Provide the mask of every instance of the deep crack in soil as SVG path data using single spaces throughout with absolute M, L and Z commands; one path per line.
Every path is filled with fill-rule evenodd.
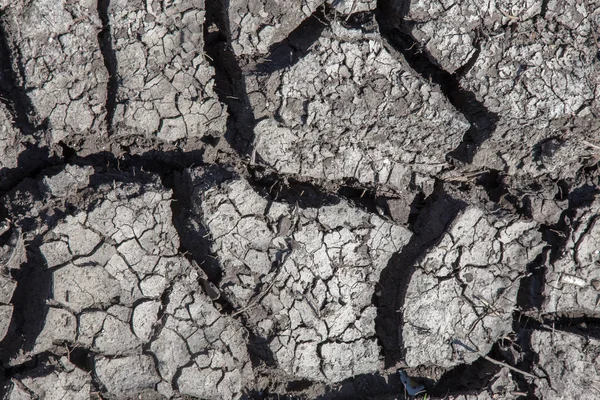
M 376 15 L 382 36 L 387 44 L 404 57 L 411 67 L 425 79 L 439 86 L 452 105 L 466 118 L 470 125 L 460 145 L 455 149 L 448 153 L 448 157 L 465 164 L 471 163 L 478 148 L 494 131 L 500 117 L 494 113 L 489 111 L 473 92 L 465 89 L 459 84 L 459 78 L 469 70 L 475 62 L 480 52 L 479 45 L 476 41 L 476 50 L 469 61 L 453 73 L 449 73 L 435 63 L 430 55 L 412 35 L 410 25 L 406 20 L 406 12 L 397 12 L 391 0 L 378 0 Z
M 502 2 L 493 11 L 461 4 L 442 10 L 394 0 L 335 0 L 274 4 L 252 0 L 224 0 L 130 3 L 117 0 L 100 0 L 94 4 L 37 0 L 0 6 L 0 398 L 313 398 L 403 398 L 421 383 L 429 397 L 584 398 L 600 346 L 599 296 L 600 224 L 597 82 L 599 8 L 574 6 L 567 0 L 530 5 Z M 399 370 L 418 381 L 403 383 Z M 454 33 L 450 18 L 466 29 Z M 573 26 L 575 12 L 586 14 Z M 466 15 L 479 22 L 467 26 Z
M 98 34 L 98 42 L 104 60 L 104 64 L 108 74 L 108 80 L 106 90 L 107 93 L 105 106 L 106 110 L 106 128 L 109 134 L 113 134 L 113 122 L 117 100 L 118 84 L 118 68 L 116 56 L 112 46 L 112 42 L 111 25 L 108 10 L 112 0 L 98 0 L 97 5 L 97 9 L 99 17 L 102 23 L 102 28 Z

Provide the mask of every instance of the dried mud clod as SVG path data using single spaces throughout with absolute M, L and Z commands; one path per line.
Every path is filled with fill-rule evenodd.
M 532 345 L 538 356 L 536 368 L 541 377 L 536 389 L 536 395 L 540 398 L 551 398 L 576 397 L 584 399 L 591 399 L 596 397 L 598 389 L 597 373 L 598 365 L 598 353 L 600 342 L 595 338 L 584 337 L 580 335 L 558 332 L 539 331 L 532 334 Z M 571 379 L 562 379 L 568 375 Z
M 275 8 L 273 3 L 267 0 L 254 1 L 250 0 L 241 0 L 227 1 L 219 0 L 225 8 L 226 17 L 228 24 L 227 28 L 231 33 L 231 42 L 233 50 L 238 57 L 247 56 L 263 56 L 270 52 L 273 46 L 287 39 L 294 30 L 321 8 L 326 7 L 346 18 L 352 14 L 373 11 L 376 7 L 376 0 L 310 0 L 303 2 L 288 2 L 284 4 L 278 4 Z
M 599 119 L 600 7 L 592 1 L 559 0 L 430 2 L 397 0 L 172 0 L 0 0 L 0 399 L 117 399 L 408 398 L 420 393 L 431 398 L 595 398 L 600 386 L 597 377 L 600 234 L 600 126 Z
M 214 88 L 214 72 L 203 52 L 204 43 L 203 28 L 205 16 L 204 1 L 198 0 L 171 3 L 149 2 L 111 1 L 106 12 L 111 26 L 112 45 L 119 78 L 113 122 L 116 133 L 154 137 L 167 142 L 186 141 L 207 136 L 223 136 L 227 115 L 226 108 L 218 100 Z
M 477 360 L 480 356 L 479 352 L 487 354 L 494 343 L 512 331 L 512 313 L 515 307 L 520 278 L 525 274 L 525 267 L 537 257 L 544 245 L 535 223 L 492 217 L 475 208 L 469 208 L 458 215 L 440 241 L 419 260 L 405 295 L 402 325 L 402 340 L 407 366 L 436 365 L 447 368 Z M 477 349 L 477 352 L 469 351 L 466 346 Z
M 546 274 L 546 284 L 545 301 L 541 308 L 542 313 L 559 314 L 585 315 L 591 317 L 597 317 L 598 297 L 598 291 L 600 287 L 600 277 L 597 270 L 598 263 L 600 259 L 600 226 L 598 222 L 598 212 L 599 202 L 596 200 L 586 207 L 579 209 L 573 220 L 572 232 L 566 237 L 566 243 L 560 256 L 548 266 L 548 270 Z
M 581 156 L 587 153 L 582 141 L 586 141 L 598 131 L 597 118 L 599 111 L 596 99 L 599 84 L 597 55 L 599 50 L 597 38 L 600 11 L 595 3 L 578 6 L 574 1 L 507 1 L 493 2 L 471 1 L 455 6 L 419 2 L 412 5 L 402 1 L 384 2 L 402 18 L 402 30 L 411 34 L 431 61 L 456 77 L 462 89 L 471 91 L 488 111 L 499 116 L 498 126 L 474 156 L 473 162 L 476 166 L 501 169 L 511 174 L 531 176 L 549 175 L 556 179 L 573 176 L 582 162 L 573 163 L 573 156 Z M 536 155 L 538 146 L 550 140 L 557 140 L 557 145 L 542 158 Z M 573 128 L 577 130 L 577 135 L 569 135 Z
M 356 375 L 377 372 L 380 368 L 380 356 L 374 329 L 375 307 L 370 303 L 381 273 L 390 257 L 408 242 L 410 234 L 406 229 L 354 208 L 343 199 L 337 199 L 337 204 L 314 208 L 306 208 L 262 198 L 245 180 L 232 180 L 203 192 L 197 191 L 194 195 L 197 211 L 213 241 L 213 253 L 218 254 L 223 276 L 219 283 L 221 291 L 234 307 L 234 315 L 243 316 L 246 325 L 257 336 L 265 339 L 268 352 L 277 366 L 294 379 L 309 379 L 314 381 L 337 382 Z
M 94 353 L 91 369 L 94 382 L 87 373 L 87 386 L 92 385 L 109 397 L 124 398 L 150 391 L 171 398 L 175 392 L 200 397 L 230 398 L 239 395 L 252 375 L 242 327 L 230 317 L 220 314 L 199 286 L 199 271 L 178 253 L 179 244 L 177 235 L 171 221 L 171 193 L 148 176 L 145 183 L 128 180 L 126 176 L 106 176 L 94 173 L 91 167 L 67 167 L 63 172 L 44 179 L 38 192 L 17 191 L 11 206 L 21 208 L 20 197 L 30 198 L 33 207 L 24 215 L 14 214 L 14 223 L 28 225 L 32 230 L 24 231 L 25 240 L 41 244 L 35 249 L 32 244 L 27 252 L 39 253 L 41 263 L 31 266 L 31 276 L 48 276 L 46 298 L 42 299 L 44 320 L 41 329 L 36 327 L 37 322 L 24 316 L 24 321 L 14 329 L 25 336 L 24 341 L 33 345 L 23 347 L 6 359 L 5 367 L 14 368 L 47 353 L 61 355 L 69 360 L 70 348 L 82 348 Z M 66 200 L 78 196 L 79 203 L 71 212 L 56 217 L 50 227 L 45 216 L 54 213 Z M 25 379 L 13 378 L 12 390 L 20 390 L 23 386 L 39 396 L 41 388 Z M 35 304 L 24 304 L 20 312 Z
M 374 184 L 401 191 L 412 186 L 423 191 L 432 186 L 433 176 L 446 166 L 445 155 L 458 146 L 468 126 L 465 120 L 446 100 L 440 90 L 421 78 L 404 63 L 384 48 L 377 32 L 365 33 L 360 29 L 347 28 L 340 21 L 332 21 L 302 58 L 286 68 L 263 75 L 257 70 L 256 75 L 247 77 L 249 97 L 257 119 L 252 157 L 257 164 L 269 166 L 279 173 L 330 181 L 355 180 L 363 185 Z
M 52 127 L 50 141 L 55 144 L 72 136 L 91 132 L 95 135 L 100 135 L 107 130 L 104 125 L 106 88 L 108 74 L 104 67 L 102 55 L 97 45 L 96 31 L 102 25 L 91 2 L 50 2 L 39 1 L 28 4 L 19 2 L 4 7 L 3 18 L 8 46 L 13 57 L 12 66 L 22 88 L 26 92 L 35 113 L 28 115 L 29 123 L 34 126 L 46 124 Z

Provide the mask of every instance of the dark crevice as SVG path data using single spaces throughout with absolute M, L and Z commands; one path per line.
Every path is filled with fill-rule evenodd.
M 408 211 L 407 222 L 409 226 L 414 226 L 419 215 L 421 211 L 427 204 L 427 196 L 422 192 L 418 192 L 413 199 L 411 203 Z M 394 217 L 393 213 L 391 217 Z M 389 209 L 389 202 L 388 207 Z M 391 214 L 391 209 L 390 212 Z
M 501 367 L 487 360 L 482 357 L 471 364 L 462 364 L 451 369 L 443 375 L 436 383 L 425 381 L 425 385 L 431 395 L 437 397 L 446 397 L 450 395 L 477 395 L 488 388 L 491 384 L 496 374 L 500 371 Z M 489 356 L 495 359 L 499 358 L 494 348 L 490 353 Z
M 170 301 L 170 297 L 174 283 L 171 284 L 161 295 L 160 300 L 161 305 L 157 314 L 156 321 L 153 325 L 151 335 L 147 342 L 142 345 L 142 354 L 152 358 L 155 370 L 157 376 L 162 378 L 159 367 L 160 363 L 158 358 L 151 349 L 152 343 L 158 339 L 164 327 L 168 317 L 166 310 Z
M 38 237 L 27 243 L 26 249 L 27 261 L 21 265 L 20 269 L 15 271 L 13 277 L 16 282 L 16 287 L 11 300 L 13 307 L 12 317 L 5 336 L 0 343 L 0 362 L 3 368 L 7 368 L 10 361 L 21 354 L 26 354 L 34 348 L 38 336 L 44 328 L 44 323 L 49 307 L 46 301 L 51 298 L 52 282 L 52 273 L 45 266 L 45 260 L 38 247 L 42 242 L 42 237 Z M 48 218 L 48 226 L 53 227 L 52 219 L 58 220 L 54 218 Z
M 106 127 L 109 134 L 113 134 L 113 121 L 116 107 L 118 87 L 118 68 L 116 55 L 113 48 L 110 21 L 108 9 L 110 5 L 110 0 L 98 0 L 97 5 L 97 9 L 98 15 L 102 23 L 102 28 L 98 34 L 98 39 L 100 50 L 104 60 L 104 64 L 108 75 L 106 104 L 105 102 L 106 114 Z
M 77 346 L 68 346 L 68 359 L 76 366 L 80 369 L 89 373 L 93 370 L 95 355 L 95 353 L 88 349 Z
M 13 64 L 19 63 L 14 60 L 14 56 L 9 45 L 9 37 L 5 29 L 5 25 L 3 16 L 0 12 L 0 101 L 6 106 L 12 117 L 14 126 L 25 136 L 32 135 L 39 129 L 34 126 L 35 114 L 34 107 L 23 86 L 23 77 L 18 77 Z
M 92 155 L 84 157 L 79 157 L 72 162 L 82 165 L 101 166 L 107 166 L 116 171 L 125 171 L 135 174 L 140 171 L 153 173 L 161 177 L 162 183 L 167 187 L 172 187 L 171 181 L 174 173 L 179 172 L 191 167 L 204 165 L 203 158 L 203 150 L 197 150 L 186 152 L 180 150 L 166 151 L 151 150 L 137 155 L 126 155 L 120 158 L 109 152 L 96 153 Z
M 212 238 L 209 231 L 201 221 L 201 216 L 196 214 L 198 211 L 194 204 L 193 194 L 195 190 L 203 190 L 208 189 L 236 176 L 233 172 L 225 168 L 217 166 L 198 166 L 200 178 L 195 180 L 187 173 L 182 170 L 174 172 L 171 185 L 176 201 L 172 202 L 173 218 L 173 224 L 178 233 L 181 243 L 180 252 L 195 263 L 206 275 L 206 280 L 201 277 L 201 283 L 207 293 L 216 303 L 220 304 L 222 313 L 230 313 L 234 307 L 216 293 L 211 293 L 219 289 L 222 276 L 222 270 L 216 254 L 212 250 Z
M 544 300 L 545 275 L 547 269 L 546 264 L 551 249 L 548 245 L 535 260 L 527 265 L 526 274 L 520 281 L 517 296 L 517 308 L 513 315 L 513 331 L 516 337 L 515 341 L 509 341 L 506 346 L 502 346 L 503 339 L 499 341 L 502 354 L 507 363 L 522 371 L 532 372 L 536 361 L 537 356 L 531 346 L 531 336 L 533 328 L 543 328 L 540 323 L 526 316 L 529 313 L 538 314 Z M 517 387 L 519 392 L 528 394 L 524 398 L 532 399 L 536 398 L 535 394 L 536 384 L 521 374 L 511 371 L 512 378 Z
M 259 194 L 271 201 L 282 202 L 299 206 L 301 208 L 317 207 L 338 204 L 341 198 L 336 196 L 333 189 L 322 188 L 311 182 L 301 181 L 274 173 L 263 173 L 261 167 L 249 169 L 250 173 L 249 180 L 251 184 Z
M 319 38 L 327 25 L 326 21 L 332 18 L 332 10 L 325 4 L 317 9 L 311 16 L 307 18 L 283 40 L 270 46 L 268 53 L 259 64 L 255 67 L 254 72 L 259 75 L 270 75 L 279 70 L 287 68 L 294 65 L 307 54 L 312 46 Z
M 568 199 L 568 208 L 564 210 L 561 214 L 558 222 L 554 224 L 541 226 L 542 237 L 548 244 L 550 250 L 548 259 L 549 263 L 553 263 L 561 257 L 566 244 L 572 232 L 578 228 L 576 218 L 577 209 L 589 206 L 594 200 L 596 196 L 600 191 L 597 186 L 586 184 L 580 186 L 570 191 L 569 186 L 564 182 L 559 181 L 558 185 L 559 189 L 558 197 Z
M 593 338 L 600 341 L 600 315 L 589 315 L 583 312 L 562 312 L 541 314 L 537 312 L 525 312 L 515 311 L 515 329 L 520 332 L 535 331 L 533 330 L 548 332 L 558 331 L 578 335 L 587 338 Z
M 570 186 L 569 184 L 566 180 L 562 179 L 556 182 L 557 192 L 554 198 L 555 200 L 559 201 L 563 201 L 568 199 L 568 193 L 569 195 Z
M 545 19 L 547 13 L 549 0 L 542 0 L 541 6 L 540 9 L 540 15 L 539 13 L 540 18 Z
M 0 366 L 0 381 L 7 380 L 13 377 L 15 377 L 26 374 L 29 371 L 33 370 L 39 366 L 40 362 L 40 357 L 39 355 L 26 360 L 23 363 L 15 365 L 7 365 L 3 363 Z
M 507 189 L 506 185 L 504 185 L 500 171 L 496 170 L 490 170 L 477 179 L 477 184 L 478 184 L 485 189 L 487 193 L 490 200 L 496 203 L 500 202 L 502 196 L 507 195 Z
M 544 298 L 543 294 L 545 285 L 546 262 L 550 248 L 546 248 L 535 260 L 527 265 L 526 270 L 526 275 L 520 281 L 517 297 L 517 305 L 522 311 L 539 310 L 542 305 Z
M 174 171 L 167 179 L 163 178 L 163 182 L 168 181 L 165 186 L 172 189 L 174 200 L 171 204 L 172 214 L 172 221 L 180 240 L 179 252 L 206 276 L 199 277 L 199 282 L 205 293 L 213 302 L 222 314 L 231 315 L 235 308 L 220 292 L 223 271 L 218 260 L 218 255 L 212 251 L 212 237 L 206 226 L 201 222 L 202 216 L 196 214 L 197 210 L 194 204 L 193 194 L 195 190 L 208 189 L 237 176 L 234 172 L 222 166 L 212 165 L 205 166 L 201 165 L 196 166 L 199 170 L 200 179 L 195 180 L 183 169 L 190 168 L 194 165 L 192 164 Z
M 90 400 L 104 400 L 106 395 L 110 392 L 108 390 L 99 378 L 94 368 L 90 373 L 91 381 L 91 385 L 92 389 L 90 393 Z
M 56 164 L 59 160 L 51 152 L 49 148 L 41 146 L 38 142 L 46 129 L 47 121 L 43 121 L 40 125 L 36 126 L 37 120 L 37 114 L 24 86 L 24 73 L 21 59 L 19 54 L 13 54 L 13 48 L 10 35 L 6 30 L 4 16 L 0 12 L 0 101 L 6 108 L 12 119 L 12 125 L 22 134 L 17 139 L 17 146 L 23 146 L 24 150 L 19 154 L 16 168 L 0 168 L 0 194 L 9 190 L 20 181 L 28 177 L 35 176 L 42 169 Z
M 513 193 L 519 191 L 511 190 L 509 186 L 505 181 L 506 176 L 498 170 L 492 169 L 488 169 L 486 173 L 480 175 L 476 180 L 476 184 L 482 187 L 487 193 L 489 200 L 497 204 L 501 207 L 521 216 L 527 219 L 532 219 L 532 211 L 530 201 L 527 196 L 519 196 Z
M 365 11 L 361 12 L 356 12 L 346 16 L 341 19 L 341 21 L 338 19 L 343 26 L 349 29 L 360 29 L 364 33 L 371 33 L 377 31 L 377 24 L 375 18 L 375 13 L 372 11 Z
M 532 153 L 532 160 L 536 162 L 549 162 L 556 153 L 566 142 L 560 137 L 551 137 L 545 139 L 538 143 L 533 146 Z
M 543 314 L 540 318 L 544 326 L 556 330 L 574 334 L 584 337 L 600 340 L 600 313 L 595 313 L 595 315 L 587 315 L 583 312 L 565 312 L 563 313 Z
M 387 198 L 383 196 L 379 196 L 376 189 L 371 187 L 366 187 L 354 179 L 348 179 L 337 190 L 336 193 L 366 211 L 370 213 L 391 218 L 390 212 L 388 206 Z
M 165 325 L 168 315 L 166 311 L 170 301 L 170 296 L 172 291 L 173 283 L 161 294 L 160 301 L 160 307 L 156 319 L 157 323 L 153 324 L 152 332 L 148 341 L 143 347 L 144 353 L 150 353 L 150 347 L 152 343 L 159 337 Z M 156 358 L 152 352 L 152 357 L 156 359 Z
M 178 392 L 179 392 L 179 380 L 184 369 L 187 368 L 192 367 L 196 364 L 194 360 L 190 360 L 189 362 L 177 368 L 177 370 L 173 376 L 171 380 L 171 385 L 174 390 Z
M 483 142 L 488 139 L 494 130 L 499 119 L 498 115 L 489 111 L 476 97 L 474 93 L 462 88 L 459 81 L 460 73 L 465 74 L 471 66 L 468 62 L 458 73 L 452 74 L 442 69 L 416 39 L 412 36 L 410 24 L 405 19 L 408 9 L 398 12 L 391 0 L 378 0 L 376 18 L 385 44 L 393 53 L 397 52 L 403 55 L 410 66 L 425 79 L 439 86 L 449 101 L 465 118 L 471 125 L 465 134 L 461 144 L 447 155 L 451 159 L 464 163 L 472 162 L 474 155 Z M 469 61 L 474 64 L 475 57 Z
M 67 163 L 67 164 L 71 162 L 76 158 L 77 154 L 76 150 L 73 148 L 69 146 L 62 141 L 59 141 L 58 145 L 62 148 L 63 158 L 65 163 Z
M 398 393 L 403 393 L 404 389 L 398 374 L 394 371 L 387 376 L 382 373 L 378 373 L 359 375 L 341 382 L 332 387 L 324 394 L 315 398 L 321 400 L 348 399 L 379 399 L 398 398 Z
M 25 151 L 19 154 L 16 168 L 6 168 L 0 169 L 0 195 L 10 191 L 21 182 L 29 178 L 33 178 L 40 174 L 45 169 L 62 164 L 65 160 L 53 153 L 49 147 L 39 147 L 35 144 L 27 144 Z
M 534 367 L 537 361 L 537 355 L 533 350 L 531 343 L 531 336 L 534 331 L 527 329 L 521 329 L 523 330 L 518 330 L 516 343 L 509 347 L 518 346 L 517 350 L 520 357 L 516 360 L 507 359 L 509 364 L 522 371 L 533 373 L 534 371 Z M 518 389 L 517 391 L 528 394 L 523 398 L 530 399 L 538 399 L 535 395 L 536 386 L 536 382 L 526 378 L 521 374 L 511 371 L 511 375 Z M 517 352 L 506 349 L 503 354 L 513 354 Z
M 0 368 L 0 376 L 3 382 L 0 387 L 0 398 L 5 399 L 10 397 L 4 397 L 9 393 L 10 387 L 10 382 L 14 382 L 13 379 L 20 380 L 24 378 L 32 379 L 35 383 L 36 378 L 40 378 L 45 377 L 56 372 L 57 367 L 62 368 L 58 360 L 61 356 L 48 351 L 45 351 L 19 365 L 15 365 L 5 369 Z M 78 368 L 89 373 L 92 369 L 94 353 L 90 351 L 65 344 L 67 358 Z M 37 395 L 34 391 L 30 391 L 26 389 L 32 397 L 32 399 L 38 399 Z
M 293 380 L 286 383 L 286 391 L 291 392 L 297 392 L 305 390 L 309 388 L 314 384 L 312 381 L 308 380 Z
M 465 203 L 450 196 L 444 189 L 442 184 L 438 182 L 432 195 L 427 198 L 422 209 L 410 227 L 414 233 L 409 242 L 400 252 L 392 256 L 387 265 L 380 275 L 378 290 L 373 300 L 377 308 L 376 331 L 384 352 L 386 367 L 393 367 L 403 358 L 401 338 L 402 316 L 401 311 L 404 305 L 404 297 L 414 271 L 414 266 L 420 256 L 440 238 L 457 213 L 466 207 Z
M 196 225 L 198 217 L 185 212 L 179 217 L 175 225 L 180 237 L 182 254 L 189 253 L 189 257 L 199 266 L 206 275 L 209 283 L 219 288 L 223 273 L 216 254 L 211 249 L 212 242 L 210 239 L 210 233 L 201 222 Z
M 254 128 L 257 122 L 246 90 L 245 78 L 237 58 L 231 46 L 231 33 L 229 29 L 229 21 L 225 1 L 217 0 L 206 0 L 206 18 L 204 26 L 204 50 L 208 60 L 215 71 L 215 90 L 220 101 L 227 106 L 229 115 L 225 137 L 231 147 L 243 156 L 249 156 L 252 152 L 252 147 L 254 139 Z
M 271 368 L 276 368 L 277 365 L 274 354 L 269 346 L 271 340 L 259 336 L 249 330 L 248 342 L 247 343 L 247 348 L 250 359 L 254 368 L 260 367 L 263 364 Z
M 473 44 L 474 48 L 474 52 L 464 65 L 463 65 L 456 70 L 453 75 L 458 79 L 462 78 L 464 76 L 472 69 L 476 62 L 481 52 L 481 33 L 477 30 L 477 35 L 475 40 Z
M 259 166 L 253 166 L 248 168 L 249 173 L 248 180 L 252 187 L 260 194 L 268 200 L 291 204 L 303 208 L 317 208 L 325 206 L 338 204 L 342 199 L 347 201 L 354 206 L 372 214 L 378 215 L 384 218 L 391 219 L 388 203 L 389 197 L 378 194 L 377 188 L 370 186 L 366 186 L 351 178 L 336 182 L 317 182 L 311 179 L 303 180 L 269 171 Z

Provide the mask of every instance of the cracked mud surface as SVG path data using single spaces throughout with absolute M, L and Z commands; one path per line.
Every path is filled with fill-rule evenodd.
M 0 1 L 0 399 L 119 399 L 408 398 L 415 397 L 466 399 L 594 399 L 599 396 L 600 303 L 600 105 L 600 6 L 592 1 L 558 0 L 437 2 L 376 0 L 176 0 Z

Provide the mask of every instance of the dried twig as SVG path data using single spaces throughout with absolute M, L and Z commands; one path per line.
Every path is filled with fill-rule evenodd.
M 579 141 L 589 147 L 591 147 L 597 150 L 600 150 L 600 146 L 592 143 L 588 141 L 584 140 L 581 140 Z
M 353 0 L 353 2 L 347 16 L 345 20 L 347 23 L 350 18 L 351 17 L 356 5 L 356 1 L 358 0 Z
M 485 354 L 476 349 L 472 348 L 457 340 L 454 340 L 453 343 L 459 345 L 472 352 L 476 353 L 484 359 L 497 365 L 505 367 L 513 371 L 536 380 L 540 378 L 537 376 L 519 369 L 501 361 L 493 359 Z
M 495 8 L 501 13 L 501 14 L 507 18 L 515 20 L 520 20 L 520 18 L 509 14 L 505 12 L 501 9 L 498 7 Z
M 248 310 L 253 307 L 261 301 L 271 290 L 274 285 L 277 281 L 277 277 L 281 271 L 282 267 L 285 262 L 291 251 L 291 247 L 288 248 L 281 260 L 277 263 L 279 268 L 273 277 L 271 282 L 268 287 L 252 300 L 243 308 L 232 314 L 232 318 Z
M 269 286 L 256 297 L 256 298 L 243 308 L 232 314 L 232 318 L 248 310 L 254 306 L 268 294 L 274 285 L 277 280 L 276 281 L 275 276 Z

